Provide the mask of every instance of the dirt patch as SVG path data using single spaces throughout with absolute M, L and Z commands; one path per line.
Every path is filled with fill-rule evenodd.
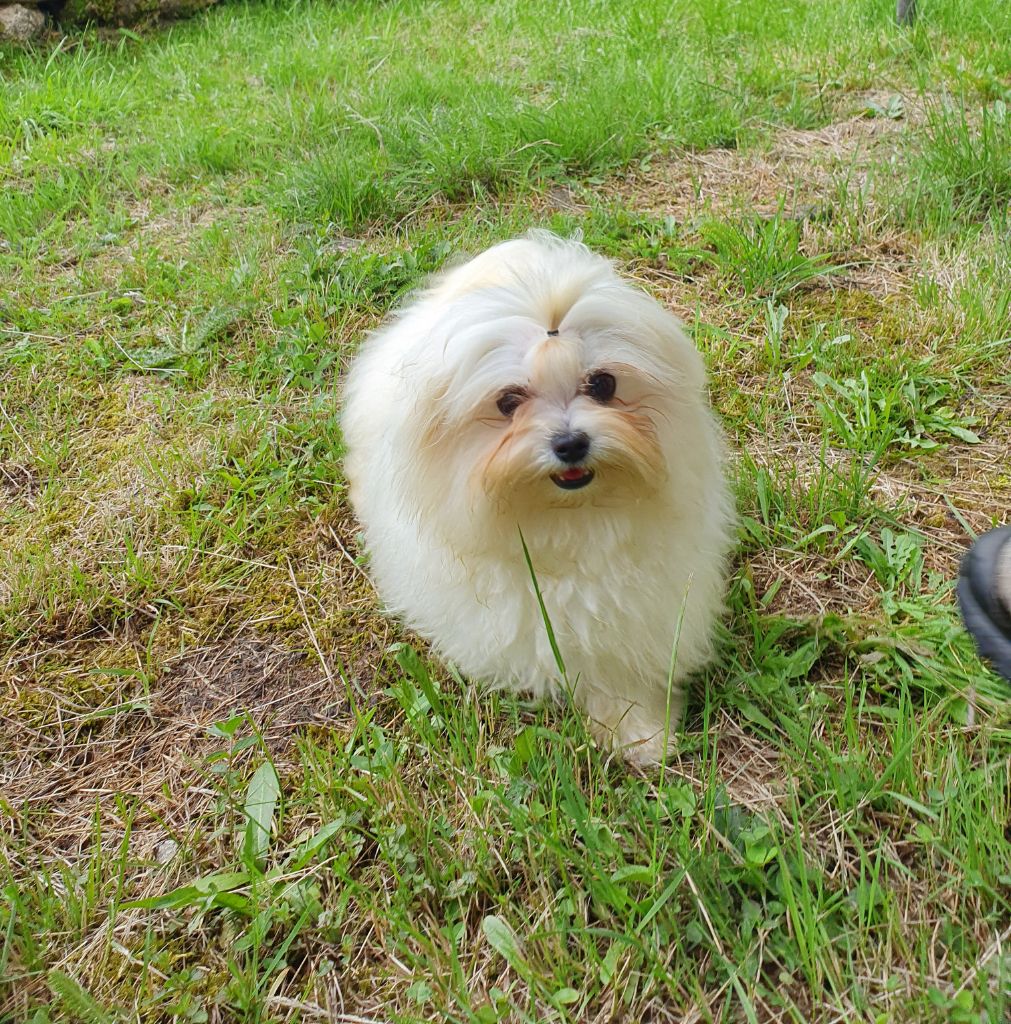
M 42 482 L 36 471 L 24 465 L 13 463 L 0 463 L 0 502 L 5 498 L 21 500 L 30 500 L 41 490 Z
M 749 568 L 755 593 L 766 602 L 766 612 L 800 620 L 832 613 L 841 615 L 869 614 L 880 600 L 881 588 L 870 569 L 854 560 L 837 561 L 827 556 L 811 552 L 797 553 L 776 549 L 758 552 L 749 559 Z
M 715 760 L 715 777 L 724 788 L 731 802 L 756 813 L 774 813 L 785 823 L 780 807 L 789 793 L 782 752 L 755 736 L 744 733 L 733 714 L 721 712 L 719 725 L 713 729 L 713 735 L 719 736 L 718 745 L 712 756 Z M 677 756 L 668 764 L 667 772 L 689 782 L 701 793 L 708 791 L 712 783 L 712 777 L 707 766 L 694 757 Z
M 183 794 L 202 783 L 205 758 L 227 747 L 229 743 L 209 727 L 236 714 L 247 713 L 274 758 L 284 761 L 296 730 L 314 725 L 339 730 L 350 728 L 355 719 L 343 684 L 326 673 L 319 663 L 259 638 L 239 638 L 192 650 L 177 658 L 152 686 L 149 699 L 135 694 L 135 680 L 107 695 L 103 706 L 76 712 L 62 707 L 49 717 L 51 723 L 35 728 L 18 716 L 6 717 L 2 786 L 11 806 L 26 812 L 43 804 L 59 815 L 92 814 L 96 799 L 127 793 L 132 800 L 160 806 L 172 817 L 172 805 L 188 803 Z
M 157 716 L 197 724 L 208 724 L 234 713 L 246 712 L 264 726 L 269 736 L 305 724 L 333 724 L 350 717 L 346 694 L 339 693 L 322 668 L 307 661 L 304 655 L 277 647 L 265 641 L 250 639 L 231 644 L 213 645 L 188 652 L 169 666 L 161 679 L 160 691 L 154 706 Z
M 645 166 L 609 183 L 608 194 L 616 192 L 638 210 L 660 216 L 673 216 L 680 221 L 704 212 L 725 214 L 745 210 L 772 217 L 782 207 L 785 214 L 805 219 L 826 213 L 824 205 L 857 192 L 866 184 L 871 167 L 896 146 L 896 140 L 923 111 L 904 105 L 899 116 L 872 116 L 875 111 L 888 109 L 889 98 L 867 93 L 860 113 L 815 130 L 781 129 L 772 134 L 770 143 L 762 149 L 719 149 L 696 153 L 684 152 L 651 161 Z
M 120 857 L 129 843 L 129 886 L 138 897 L 165 890 L 186 874 L 190 860 L 176 855 L 182 848 L 215 862 L 228 855 L 235 838 L 219 821 L 240 821 L 226 812 L 232 800 L 241 808 L 244 777 L 262 754 L 249 726 L 242 725 L 229 736 L 212 731 L 213 724 L 241 711 L 247 713 L 284 779 L 294 753 L 292 740 L 299 730 L 317 727 L 343 732 L 355 722 L 347 695 L 316 660 L 259 637 L 243 636 L 189 650 L 174 659 L 147 692 L 131 674 L 114 675 L 99 703 L 57 695 L 30 681 L 24 694 L 9 690 L 0 706 L 0 827 L 17 840 L 7 849 L 13 875 L 34 878 L 42 868 L 57 877 L 68 867 L 75 872 L 98 857 Z M 33 725 L 21 709 L 27 696 L 36 701 L 55 701 Z M 23 984 L 41 998 L 45 979 L 30 979 Z

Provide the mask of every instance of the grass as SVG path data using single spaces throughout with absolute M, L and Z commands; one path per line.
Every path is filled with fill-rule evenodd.
M 1007 516 L 1011 328 L 1006 101 L 1011 9 L 979 0 L 927 4 L 914 31 L 894 28 L 888 3 L 482 4 L 223 4 L 195 20 L 137 38 L 84 35 L 35 51 L 0 50 L 0 747 L 0 1020 L 51 1021 L 946 1021 L 1003 1023 L 1011 1010 L 1010 708 L 1007 688 L 978 662 L 953 606 L 952 582 L 968 539 Z M 712 394 L 734 448 L 741 530 L 719 660 L 695 684 L 670 768 L 638 776 L 601 756 L 572 712 L 480 691 L 378 614 L 345 500 L 337 411 L 340 373 L 366 329 L 445 260 L 533 226 L 581 233 L 682 316 L 710 366 Z
M 1011 160 L 1009 146 L 1011 142 L 1011 124 L 1005 100 L 1001 98 L 979 108 L 967 109 L 964 99 L 940 101 L 930 109 L 924 141 L 918 159 L 916 184 L 908 199 L 908 217 L 920 215 L 950 223 L 965 217 L 994 216 L 1000 224 L 1006 223 L 1011 194 Z

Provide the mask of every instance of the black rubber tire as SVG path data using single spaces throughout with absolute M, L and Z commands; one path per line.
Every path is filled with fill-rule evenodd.
M 1011 682 L 1011 611 L 995 593 L 995 581 L 998 556 L 1011 541 L 1011 526 L 1006 526 L 989 532 L 978 538 L 963 558 L 957 588 L 957 595 L 964 623 L 974 639 L 981 656 L 990 662 L 999 674 Z

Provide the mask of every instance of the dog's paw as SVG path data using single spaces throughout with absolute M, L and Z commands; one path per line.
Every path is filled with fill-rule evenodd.
M 680 699 L 671 700 L 669 710 L 664 701 L 664 707 L 651 709 L 628 701 L 608 699 L 595 701 L 593 707 L 588 709 L 590 733 L 599 747 L 619 753 L 630 764 L 645 767 L 664 763 L 675 747 L 675 728 L 680 712 Z

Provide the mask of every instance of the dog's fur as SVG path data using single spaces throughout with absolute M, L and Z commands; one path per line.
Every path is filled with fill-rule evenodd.
M 710 657 L 712 630 L 720 613 L 733 520 L 720 432 L 706 404 L 703 363 L 676 319 L 580 243 L 538 233 L 496 246 L 444 276 L 368 340 L 348 375 L 343 423 L 352 502 L 362 525 L 375 582 L 386 605 L 467 675 L 487 684 L 542 695 L 560 693 L 563 686 L 524 557 L 522 531 L 576 703 L 587 712 L 595 737 L 640 763 L 659 760 L 682 705 L 679 682 Z M 551 439 L 574 430 L 589 436 L 590 453 L 574 469 L 555 456 Z M 590 375 L 604 372 L 617 382 L 613 399 L 601 401 L 585 393 Z M 555 482 L 565 470 L 590 481 L 575 491 Z M 500 396 L 514 393 L 521 403 L 510 416 L 498 410 Z

